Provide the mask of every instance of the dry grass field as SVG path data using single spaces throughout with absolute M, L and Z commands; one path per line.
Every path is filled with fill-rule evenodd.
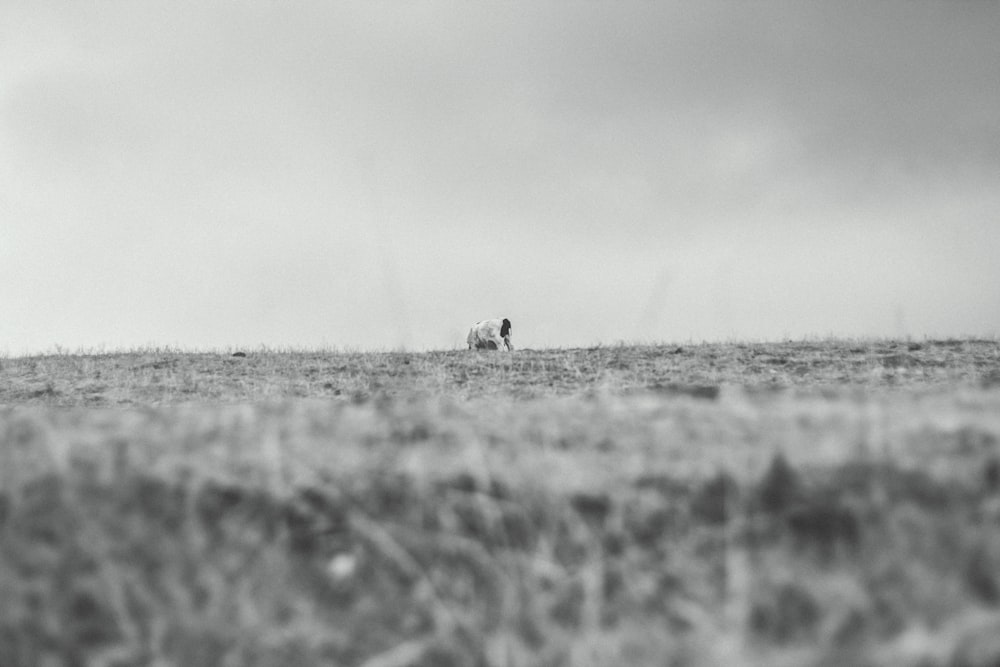
M 817 666 L 986 667 L 1000 664 L 1000 340 L 817 340 L 781 343 L 736 343 L 498 352 L 364 353 L 252 350 L 245 357 L 151 349 L 109 354 L 66 354 L 0 359 L 0 666 L 365 667 Z

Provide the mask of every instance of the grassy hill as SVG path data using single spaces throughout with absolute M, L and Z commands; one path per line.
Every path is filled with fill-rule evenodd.
M 158 350 L 0 359 L 0 666 L 22 665 L 363 665 L 367 667 L 474 665 L 996 665 L 1000 617 L 1000 342 L 993 340 L 817 342 L 607 347 L 498 353 L 356 353 L 256 350 L 243 357 Z

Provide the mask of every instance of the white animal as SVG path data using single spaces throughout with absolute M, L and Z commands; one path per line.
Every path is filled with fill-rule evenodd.
M 469 349 L 481 349 L 514 350 L 511 341 L 511 324 L 510 319 L 502 318 L 479 321 L 470 329 L 467 339 Z

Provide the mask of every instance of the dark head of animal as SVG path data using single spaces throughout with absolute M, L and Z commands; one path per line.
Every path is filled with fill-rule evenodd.
M 503 318 L 500 333 L 501 337 L 507 337 L 510 333 L 511 327 L 511 323 L 509 319 Z

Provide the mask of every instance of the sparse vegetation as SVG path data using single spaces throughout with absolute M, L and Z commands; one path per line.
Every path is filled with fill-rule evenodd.
M 627 346 L 497 353 L 364 353 L 249 351 L 246 357 L 161 350 L 99 355 L 63 354 L 0 361 L 0 666 L 179 665 L 516 666 L 695 665 L 994 665 L 1000 657 L 1000 403 L 1000 341 L 955 341 L 816 341 L 774 344 Z

